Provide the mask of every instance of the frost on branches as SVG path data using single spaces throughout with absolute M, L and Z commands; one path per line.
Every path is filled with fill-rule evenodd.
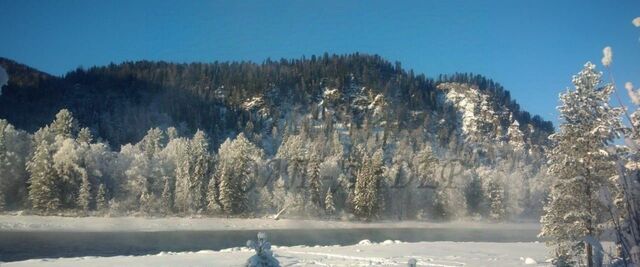
M 588 264 L 592 261 L 592 248 L 590 244 L 585 244 L 583 240 L 588 237 L 598 237 L 602 231 L 604 224 L 610 221 L 606 206 L 599 200 L 599 192 L 604 190 L 615 191 L 615 186 L 609 178 L 615 171 L 615 160 L 606 150 L 608 145 L 617 135 L 617 131 L 622 128 L 621 117 L 623 109 L 609 107 L 609 99 L 613 89 L 612 85 L 601 85 L 601 73 L 595 70 L 595 65 L 589 62 L 573 79 L 574 89 L 560 95 L 561 104 L 559 108 L 562 122 L 557 133 L 549 137 L 556 144 L 549 154 L 549 173 L 556 178 L 551 191 L 549 202 L 545 208 L 545 213 L 541 220 L 543 227 L 540 236 L 546 238 L 548 244 L 555 247 L 556 258 L 569 262 L 586 256 Z

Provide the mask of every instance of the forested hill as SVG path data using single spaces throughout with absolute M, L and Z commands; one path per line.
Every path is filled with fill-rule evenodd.
M 30 208 L 42 212 L 88 212 L 172 214 L 209 213 L 259 216 L 287 209 L 288 216 L 356 216 L 364 219 L 387 218 L 409 219 L 422 218 L 445 219 L 483 216 L 495 220 L 524 216 L 539 217 L 550 186 L 545 166 L 548 135 L 554 130 L 552 124 L 524 111 L 499 84 L 480 76 L 468 74 L 443 75 L 436 80 L 408 71 L 377 56 L 353 54 L 278 61 L 199 64 L 181 64 L 141 61 L 72 71 L 61 77 L 54 77 L 5 59 L 0 64 L 8 72 L 9 80 L 0 97 L 0 168 L 0 210 Z
M 254 141 L 269 143 L 285 134 L 311 127 L 323 127 L 328 132 L 338 125 L 352 131 L 378 129 L 384 132 L 385 138 L 405 130 L 423 129 L 427 139 L 439 140 L 445 146 L 453 135 L 464 141 L 464 125 L 469 106 L 456 105 L 448 96 L 455 90 L 442 85 L 458 84 L 464 87 L 466 102 L 477 102 L 476 110 L 484 97 L 493 116 L 489 130 L 492 136 L 499 139 L 513 121 L 517 121 L 527 143 L 531 146 L 542 145 L 553 130 L 551 123 L 520 109 L 518 105 L 500 85 L 482 76 L 469 74 L 442 75 L 435 79 L 403 69 L 399 63 L 394 64 L 376 55 L 356 54 L 347 55 L 329 55 L 291 60 L 266 61 L 261 64 L 246 62 L 226 62 L 179 64 L 164 62 L 138 61 L 71 71 L 62 77 L 54 77 L 7 59 L 0 58 L 0 66 L 5 68 L 10 78 L 0 97 L 0 118 L 4 118 L 17 127 L 32 132 L 51 121 L 60 109 L 68 108 L 83 126 L 89 127 L 97 137 L 104 139 L 116 149 L 122 144 L 138 142 L 150 128 L 175 126 L 184 134 L 192 134 L 197 128 L 207 132 L 215 147 L 228 137 L 233 137 L 240 132 L 250 133 Z M 275 152 L 276 146 L 266 152 Z

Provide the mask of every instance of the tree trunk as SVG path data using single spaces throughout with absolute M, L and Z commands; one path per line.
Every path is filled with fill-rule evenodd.
M 593 250 L 591 245 L 589 244 L 587 244 L 586 247 L 586 257 L 587 267 L 593 267 Z

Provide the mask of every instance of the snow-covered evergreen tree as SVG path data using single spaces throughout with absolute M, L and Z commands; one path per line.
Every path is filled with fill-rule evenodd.
M 49 128 L 46 127 L 39 130 L 35 136 L 36 142 L 36 146 L 34 154 L 27 164 L 27 169 L 30 175 L 29 182 L 29 199 L 33 208 L 40 211 L 49 212 L 55 211 L 59 208 L 61 203 L 60 199 L 58 183 L 58 176 L 54 168 L 50 148 L 51 144 L 46 135 L 49 135 Z
M 311 205 L 316 208 L 322 208 L 323 201 L 321 195 L 322 188 L 322 184 L 320 178 L 319 169 L 319 165 L 318 160 L 314 160 L 310 163 L 309 172 L 310 170 L 309 184 L 308 189 L 310 197 Z
M 77 199 L 78 206 L 81 210 L 85 212 L 89 211 L 90 207 L 92 201 L 91 186 L 88 175 L 84 171 L 82 174 L 82 180 L 80 190 L 78 194 L 78 201 Z
M 430 187 L 435 185 L 437 181 L 434 176 L 435 171 L 437 167 L 438 161 L 433 152 L 431 146 L 427 144 L 424 148 L 417 153 L 414 160 L 415 172 L 418 176 L 420 181 L 419 186 L 422 187 Z
M 442 186 L 438 186 L 435 190 L 432 211 L 433 209 L 433 217 L 438 220 L 449 220 L 452 216 L 452 212 L 450 207 L 449 198 L 447 191 L 448 189 Z
M 4 203 L 4 208 L 8 209 L 22 206 L 26 200 L 27 194 L 26 182 L 28 178 L 28 174 L 26 170 L 26 162 L 29 158 L 29 154 L 31 153 L 32 139 L 30 135 L 23 131 L 15 129 L 9 122 L 0 118 L 0 202 Z
M 78 124 L 73 115 L 70 111 L 66 109 L 61 109 L 56 115 L 55 120 L 51 123 L 50 128 L 52 133 L 56 136 L 62 138 L 73 138 L 78 129 Z
M 511 118 L 512 122 L 507 131 L 507 135 L 508 137 L 509 143 L 515 151 L 523 151 L 525 148 L 524 134 L 522 132 L 519 128 L 519 124 L 517 120 L 513 119 L 511 115 L 510 120 Z
M 371 158 L 365 155 L 361 166 L 357 176 L 356 181 L 353 204 L 354 214 L 362 219 L 370 220 L 376 217 L 382 206 L 380 193 L 379 193 L 381 177 L 384 167 L 382 150 L 377 150 Z
M 219 162 L 216 175 L 220 180 L 219 188 L 220 196 L 220 202 L 225 213 L 230 214 L 238 214 L 247 211 L 247 200 L 246 187 L 254 176 L 256 170 L 256 166 L 262 158 L 264 152 L 247 140 L 242 132 L 233 141 L 228 139 L 221 145 L 218 153 L 219 157 Z
M 489 216 L 492 220 L 497 221 L 501 221 L 505 219 L 507 215 L 506 206 L 504 195 L 504 190 L 500 184 L 496 181 L 492 180 L 488 182 L 487 194 L 490 205 Z
M 221 211 L 222 206 L 219 201 L 219 185 L 218 183 L 219 179 L 214 175 L 209 181 L 209 183 L 207 189 L 207 211 L 210 213 L 217 213 Z
M 484 206 L 485 200 L 485 196 L 483 188 L 481 179 L 476 175 L 474 175 L 469 183 L 466 188 L 465 193 L 465 197 L 467 205 L 468 210 L 471 215 L 477 214 L 484 215 L 485 213 Z
M 174 208 L 174 198 L 172 184 L 171 178 L 169 176 L 165 176 L 164 179 L 164 184 L 162 193 L 161 198 L 161 208 L 163 212 L 163 213 L 168 214 L 173 212 Z
M 209 151 L 209 146 L 207 138 L 204 132 L 199 130 L 196 133 L 191 141 L 190 150 L 190 155 L 191 167 L 189 175 L 188 206 L 193 211 L 198 211 L 204 209 L 206 205 L 206 192 L 208 184 L 208 180 L 211 174 L 211 162 L 212 158 Z
M 191 144 L 189 140 L 184 138 L 178 138 L 172 141 L 172 143 L 175 151 L 173 156 L 175 163 L 175 168 L 174 172 L 175 178 L 175 185 L 174 206 L 177 211 L 186 212 L 190 210 L 189 202 L 191 194 L 190 189 L 192 188 L 190 175 L 192 163 L 190 150 Z
M 326 194 L 324 202 L 325 208 L 325 213 L 328 215 L 333 215 L 336 211 L 336 209 L 332 191 L 331 192 L 331 188 L 329 188 Z
M 89 144 L 93 141 L 93 137 L 89 128 L 83 127 L 85 128 L 80 129 L 80 130 L 76 139 L 78 143 L 85 144 Z
M 98 188 L 98 190 L 96 196 L 96 209 L 99 211 L 105 211 L 108 207 L 108 202 L 106 190 L 105 185 L 101 183 Z
M 594 65 L 588 61 L 579 74 L 573 77 L 574 90 L 570 90 L 560 96 L 562 104 L 559 108 L 562 122 L 557 133 L 549 137 L 555 144 L 549 155 L 549 173 L 557 179 L 552 187 L 550 200 L 545 209 L 545 213 L 541 220 L 543 226 L 540 236 L 547 238 L 547 243 L 556 248 L 556 257 L 569 258 L 586 254 L 586 263 L 592 267 L 592 246 L 583 242 L 585 237 L 598 237 L 602 229 L 602 225 L 610 219 L 606 214 L 606 207 L 598 200 L 601 190 L 616 190 L 609 179 L 614 171 L 614 159 L 606 150 L 607 146 L 616 136 L 617 131 L 622 128 L 621 119 L 622 109 L 609 107 L 609 98 L 613 90 L 611 85 L 601 85 L 601 73 L 597 72 Z
M 134 150 L 134 157 L 129 169 L 125 172 L 128 179 L 128 189 L 133 206 L 137 206 L 139 210 L 146 213 L 155 211 L 159 205 L 159 199 L 164 183 L 161 179 L 165 174 L 163 167 L 163 161 L 161 154 L 164 137 L 163 131 L 158 128 L 153 128 L 148 131 L 146 136 L 137 144 Z

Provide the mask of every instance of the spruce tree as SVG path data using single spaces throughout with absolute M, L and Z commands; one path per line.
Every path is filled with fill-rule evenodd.
M 190 181 L 189 198 L 189 207 L 192 211 L 196 211 L 204 209 L 206 204 L 206 192 L 210 175 L 211 156 L 208 149 L 209 146 L 207 138 L 203 131 L 198 130 L 191 141 L 190 150 L 192 167 L 189 176 Z
M 253 144 L 247 140 L 242 132 L 232 141 L 228 138 L 221 146 L 218 153 L 219 157 L 219 162 L 216 175 L 220 179 L 219 190 L 220 194 L 219 199 L 224 212 L 228 214 L 239 214 L 245 212 L 248 208 L 248 198 L 246 190 L 249 183 L 255 173 L 255 167 L 262 158 L 263 152 Z
M 510 120 L 512 120 L 512 122 L 507 131 L 507 135 L 509 140 L 509 143 L 514 150 L 517 151 L 523 151 L 525 148 L 526 143 L 525 145 L 524 135 L 522 132 L 519 128 L 519 123 L 517 120 L 513 119 L 512 115 L 510 113 Z
M 98 188 L 98 190 L 96 196 L 96 209 L 99 211 L 104 211 L 106 210 L 108 206 L 108 202 L 107 198 L 105 185 L 101 183 Z
M 219 200 L 219 196 L 218 183 L 217 185 L 218 178 L 214 175 L 209 181 L 208 187 L 207 190 L 207 211 L 210 213 L 217 213 L 221 210 L 221 206 Z
M 497 221 L 501 221 L 505 219 L 507 214 L 506 215 L 506 210 L 504 196 L 504 191 L 498 182 L 491 180 L 488 185 L 488 196 L 490 204 L 490 209 L 489 216 L 492 220 Z
M 434 219 L 441 220 L 449 220 L 452 216 L 452 211 L 450 211 L 450 204 L 449 197 L 447 193 L 447 188 L 442 186 L 438 186 L 435 191 L 433 205 L 432 210 L 433 208 L 433 213 Z
M 331 192 L 331 188 L 329 188 L 326 194 L 324 202 L 325 208 L 325 213 L 328 215 L 333 215 L 335 212 L 336 211 L 335 204 L 332 191 Z
M 161 198 L 161 206 L 162 210 L 165 214 L 169 214 L 173 212 L 174 204 L 174 197 L 170 177 L 166 176 L 165 176 L 163 180 L 164 180 L 164 184 L 162 193 Z
M 175 171 L 174 169 L 175 181 L 174 207 L 177 212 L 186 212 L 190 210 L 189 201 L 191 193 L 190 190 L 192 188 L 190 174 L 192 166 L 190 151 L 190 142 L 186 139 L 180 138 L 176 140 Z
M 55 211 L 59 208 L 61 203 L 60 198 L 60 194 L 57 182 L 57 175 L 53 166 L 50 150 L 50 145 L 47 140 L 41 140 L 37 144 L 33 156 L 27 164 L 27 169 L 30 175 L 29 182 L 29 199 L 33 208 L 40 211 L 49 212 Z
M 614 171 L 614 159 L 607 151 L 607 146 L 616 136 L 617 130 L 622 128 L 621 119 L 622 109 L 609 107 L 609 99 L 614 87 L 610 85 L 601 86 L 601 73 L 597 72 L 594 65 L 589 62 L 573 79 L 574 89 L 560 95 L 561 105 L 559 109 L 562 122 L 557 133 L 550 136 L 555 145 L 549 154 L 549 173 L 556 178 L 550 193 L 550 200 L 544 209 L 545 213 L 541 220 L 543 226 L 540 236 L 546 238 L 548 245 L 554 246 L 557 258 L 586 257 L 587 266 L 592 266 L 593 251 L 590 244 L 585 244 L 583 240 L 587 237 L 598 238 L 602 230 L 602 225 L 610 220 L 605 207 L 599 200 L 599 192 L 604 189 L 615 190 L 609 178 Z
M 78 198 L 77 203 L 80 209 L 85 212 L 89 211 L 91 203 L 91 185 L 88 176 L 86 172 L 82 172 L 82 180 L 80 189 L 78 193 Z
M 383 170 L 382 151 L 378 149 L 371 159 L 365 155 L 362 161 L 363 162 L 357 175 L 354 196 L 354 214 L 362 219 L 370 220 L 378 216 L 379 213 L 382 206 L 381 201 L 380 189 L 381 175 Z
M 73 138 L 78 129 L 78 124 L 73 115 L 70 111 L 66 109 L 61 109 L 56 115 L 55 120 L 51 123 L 50 128 L 53 134 L 62 138 Z
M 321 190 L 322 185 L 320 180 L 319 167 L 318 161 L 314 160 L 310 165 L 310 170 L 311 174 L 309 180 L 309 188 L 308 188 L 312 205 L 317 208 L 322 208 L 322 204 L 323 204 L 321 196 Z
M 480 214 L 484 215 L 483 204 L 485 202 L 484 195 L 485 197 L 484 191 L 482 187 L 482 182 L 478 176 L 475 174 L 470 182 L 467 186 L 465 191 L 465 195 L 468 211 L 472 214 Z
M 78 135 L 76 139 L 78 143 L 83 144 L 89 144 L 93 141 L 93 137 L 89 128 L 83 127 L 78 133 Z

